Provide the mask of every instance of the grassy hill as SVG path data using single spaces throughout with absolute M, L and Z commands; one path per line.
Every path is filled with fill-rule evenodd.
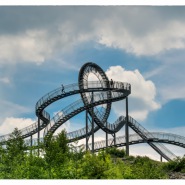
M 135 157 L 132 156 L 126 157 L 123 149 L 112 148 L 93 154 L 82 150 L 78 150 L 73 146 L 68 144 L 65 131 L 62 131 L 56 138 L 52 138 L 43 145 L 43 144 L 39 146 L 44 154 L 42 157 L 38 157 L 37 149 L 31 148 L 28 149 L 25 145 L 23 139 L 21 139 L 21 133 L 15 129 L 11 136 L 11 140 L 7 142 L 6 149 L 0 146 L 0 179 L 170 179 L 178 178 L 182 179 L 185 178 L 185 158 L 178 158 L 173 161 L 168 162 L 164 162 L 155 161 L 146 156 L 144 157 L 139 156 Z

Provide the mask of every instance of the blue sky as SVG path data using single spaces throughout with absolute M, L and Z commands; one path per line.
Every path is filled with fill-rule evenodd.
M 0 109 L 1 113 L 0 118 L 0 135 L 10 133 L 15 127 L 22 128 L 34 122 L 36 119 L 34 108 L 36 103 L 42 96 L 58 87 L 62 84 L 66 85 L 77 82 L 79 70 L 83 64 L 89 61 L 95 62 L 105 71 L 108 76 L 114 80 L 132 83 L 132 93 L 129 98 L 129 114 L 146 128 L 152 131 L 162 131 L 175 133 L 180 135 L 184 135 L 185 127 L 185 119 L 184 115 L 185 101 L 185 64 L 184 60 L 185 56 L 185 7 L 168 6 L 86 6 L 20 7 L 21 6 L 6 7 L 0 6 L 0 13 Z M 71 102 L 71 103 L 81 97 L 76 95 L 73 99 L 69 99 L 57 102 L 47 109 L 52 115 L 63 108 Z M 83 113 L 68 122 L 66 127 L 68 131 L 72 131 L 78 128 L 84 127 Z M 111 121 L 116 120 L 118 116 L 124 114 L 123 101 L 113 104 Z M 103 138 L 102 133 L 97 136 L 97 140 Z M 181 155 L 185 151 L 180 151 Z

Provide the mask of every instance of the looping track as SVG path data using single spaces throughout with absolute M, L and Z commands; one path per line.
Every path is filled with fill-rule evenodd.
M 108 118 L 111 110 L 111 106 L 112 102 L 120 101 L 126 98 L 131 92 L 131 88 L 130 84 L 121 82 L 114 82 L 110 81 L 104 72 L 97 64 L 93 63 L 87 63 L 82 66 L 79 74 L 78 83 L 64 86 L 64 89 L 58 88 L 50 92 L 41 98 L 36 104 L 35 110 L 36 114 L 40 121 L 40 127 L 37 122 L 21 130 L 22 134 L 22 138 L 26 138 L 33 135 L 43 129 L 44 129 L 44 138 L 48 139 L 47 138 L 51 135 L 62 125 L 68 120 L 83 111 L 88 111 L 89 115 L 93 116 L 95 122 L 95 126 L 93 130 L 95 132 L 101 129 L 105 132 L 109 134 L 114 134 L 120 130 L 123 127 L 127 120 L 124 116 L 119 117 L 114 124 L 107 123 Z M 132 117 L 128 116 L 128 125 L 139 135 L 140 139 L 136 140 L 135 143 L 147 142 L 151 147 L 167 160 L 170 160 L 176 157 L 172 152 L 167 149 L 164 145 L 160 143 L 161 139 L 156 142 L 156 137 L 151 133 L 149 132 L 136 121 Z M 50 114 L 44 109 L 56 101 L 77 94 L 81 94 L 81 99 L 72 103 L 57 113 L 54 117 L 50 119 Z M 67 136 L 70 142 L 88 137 L 92 134 L 92 128 L 90 124 L 87 131 L 85 127 L 79 130 L 68 133 Z M 8 140 L 9 134 L 0 137 L 0 143 L 3 144 Z M 89 77 L 93 75 L 99 80 L 97 81 L 88 81 Z M 171 143 L 183 147 L 182 143 L 174 143 L 167 139 L 166 143 Z M 133 144 L 130 140 L 129 144 Z M 115 144 L 116 147 L 120 144 Z M 100 109 L 100 105 L 102 106 Z

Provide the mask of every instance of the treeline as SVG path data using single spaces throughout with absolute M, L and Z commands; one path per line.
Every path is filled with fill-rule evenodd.
M 69 146 L 65 131 L 63 131 L 54 138 L 53 137 L 45 144 L 40 144 L 40 150 L 42 150 L 43 155 L 38 156 L 37 149 L 33 148 L 28 149 L 24 142 L 18 129 L 15 129 L 11 135 L 9 140 L 6 145 L 6 149 L 0 146 L 0 179 L 168 179 L 168 172 L 174 171 L 185 172 L 185 158 L 178 158 L 172 162 L 163 163 L 149 159 L 148 157 L 134 157 L 132 156 L 126 157 L 123 149 L 110 148 L 106 150 L 98 152 L 97 154 L 91 154 L 90 152 L 86 152 L 82 149 L 77 150 L 77 148 L 71 144 Z

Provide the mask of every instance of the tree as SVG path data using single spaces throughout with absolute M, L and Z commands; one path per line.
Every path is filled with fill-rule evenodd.
M 22 137 L 21 136 L 21 131 L 16 128 L 15 128 L 13 132 L 11 133 L 9 138 L 7 142 L 6 143 L 6 147 L 7 161 L 8 159 L 7 163 L 9 164 L 13 164 L 12 163 L 16 158 L 16 162 L 21 162 L 23 159 L 25 154 L 26 146 Z
M 49 178 L 51 179 L 53 178 L 57 178 L 59 169 L 62 167 L 60 166 L 64 166 L 64 164 L 68 162 L 69 158 L 69 150 L 68 141 L 65 130 L 63 130 L 55 137 L 51 136 L 45 140 L 44 148 L 43 149 L 45 154 L 44 155 L 45 160 L 47 165 L 47 169 L 49 174 Z
M 161 163 L 156 161 L 151 160 L 150 158 L 145 156 L 146 157 L 137 156 L 131 166 L 132 171 L 134 172 L 134 177 L 132 178 L 139 179 L 163 179 L 167 178 L 167 176 L 162 167 Z
M 89 152 L 87 152 L 81 160 L 80 163 L 80 170 L 78 170 L 79 175 L 78 177 L 82 179 L 102 179 L 100 178 L 106 179 L 104 178 L 108 176 L 103 173 L 108 170 L 113 166 L 111 165 L 113 165 L 109 154 L 107 154 L 103 151 L 102 151 L 97 154 L 92 154 Z
M 185 173 L 185 157 L 184 155 L 181 159 L 181 157 L 177 157 L 177 158 L 171 161 L 168 161 L 170 162 L 164 164 L 163 166 L 165 170 L 167 170 L 175 172 L 180 172 Z
M 6 147 L 4 151 L 3 163 L 6 164 L 6 171 L 5 178 L 17 178 L 15 177 L 14 176 L 14 172 L 17 171 L 19 165 L 21 165 L 24 161 L 25 156 L 26 146 L 23 139 L 21 135 L 21 131 L 16 128 L 15 128 L 13 132 L 10 135 L 7 142 L 6 143 Z
M 62 164 L 67 160 L 69 152 L 68 141 L 65 130 L 63 130 L 55 137 L 51 137 L 50 140 L 47 140 L 44 148 L 45 154 L 45 158 L 47 163 L 54 166 L 57 165 L 55 166 Z
M 118 149 L 115 147 L 111 147 L 113 148 L 108 148 L 106 149 L 106 153 L 110 154 L 111 156 L 112 157 L 117 158 L 121 158 L 125 157 L 126 154 L 124 149 Z

